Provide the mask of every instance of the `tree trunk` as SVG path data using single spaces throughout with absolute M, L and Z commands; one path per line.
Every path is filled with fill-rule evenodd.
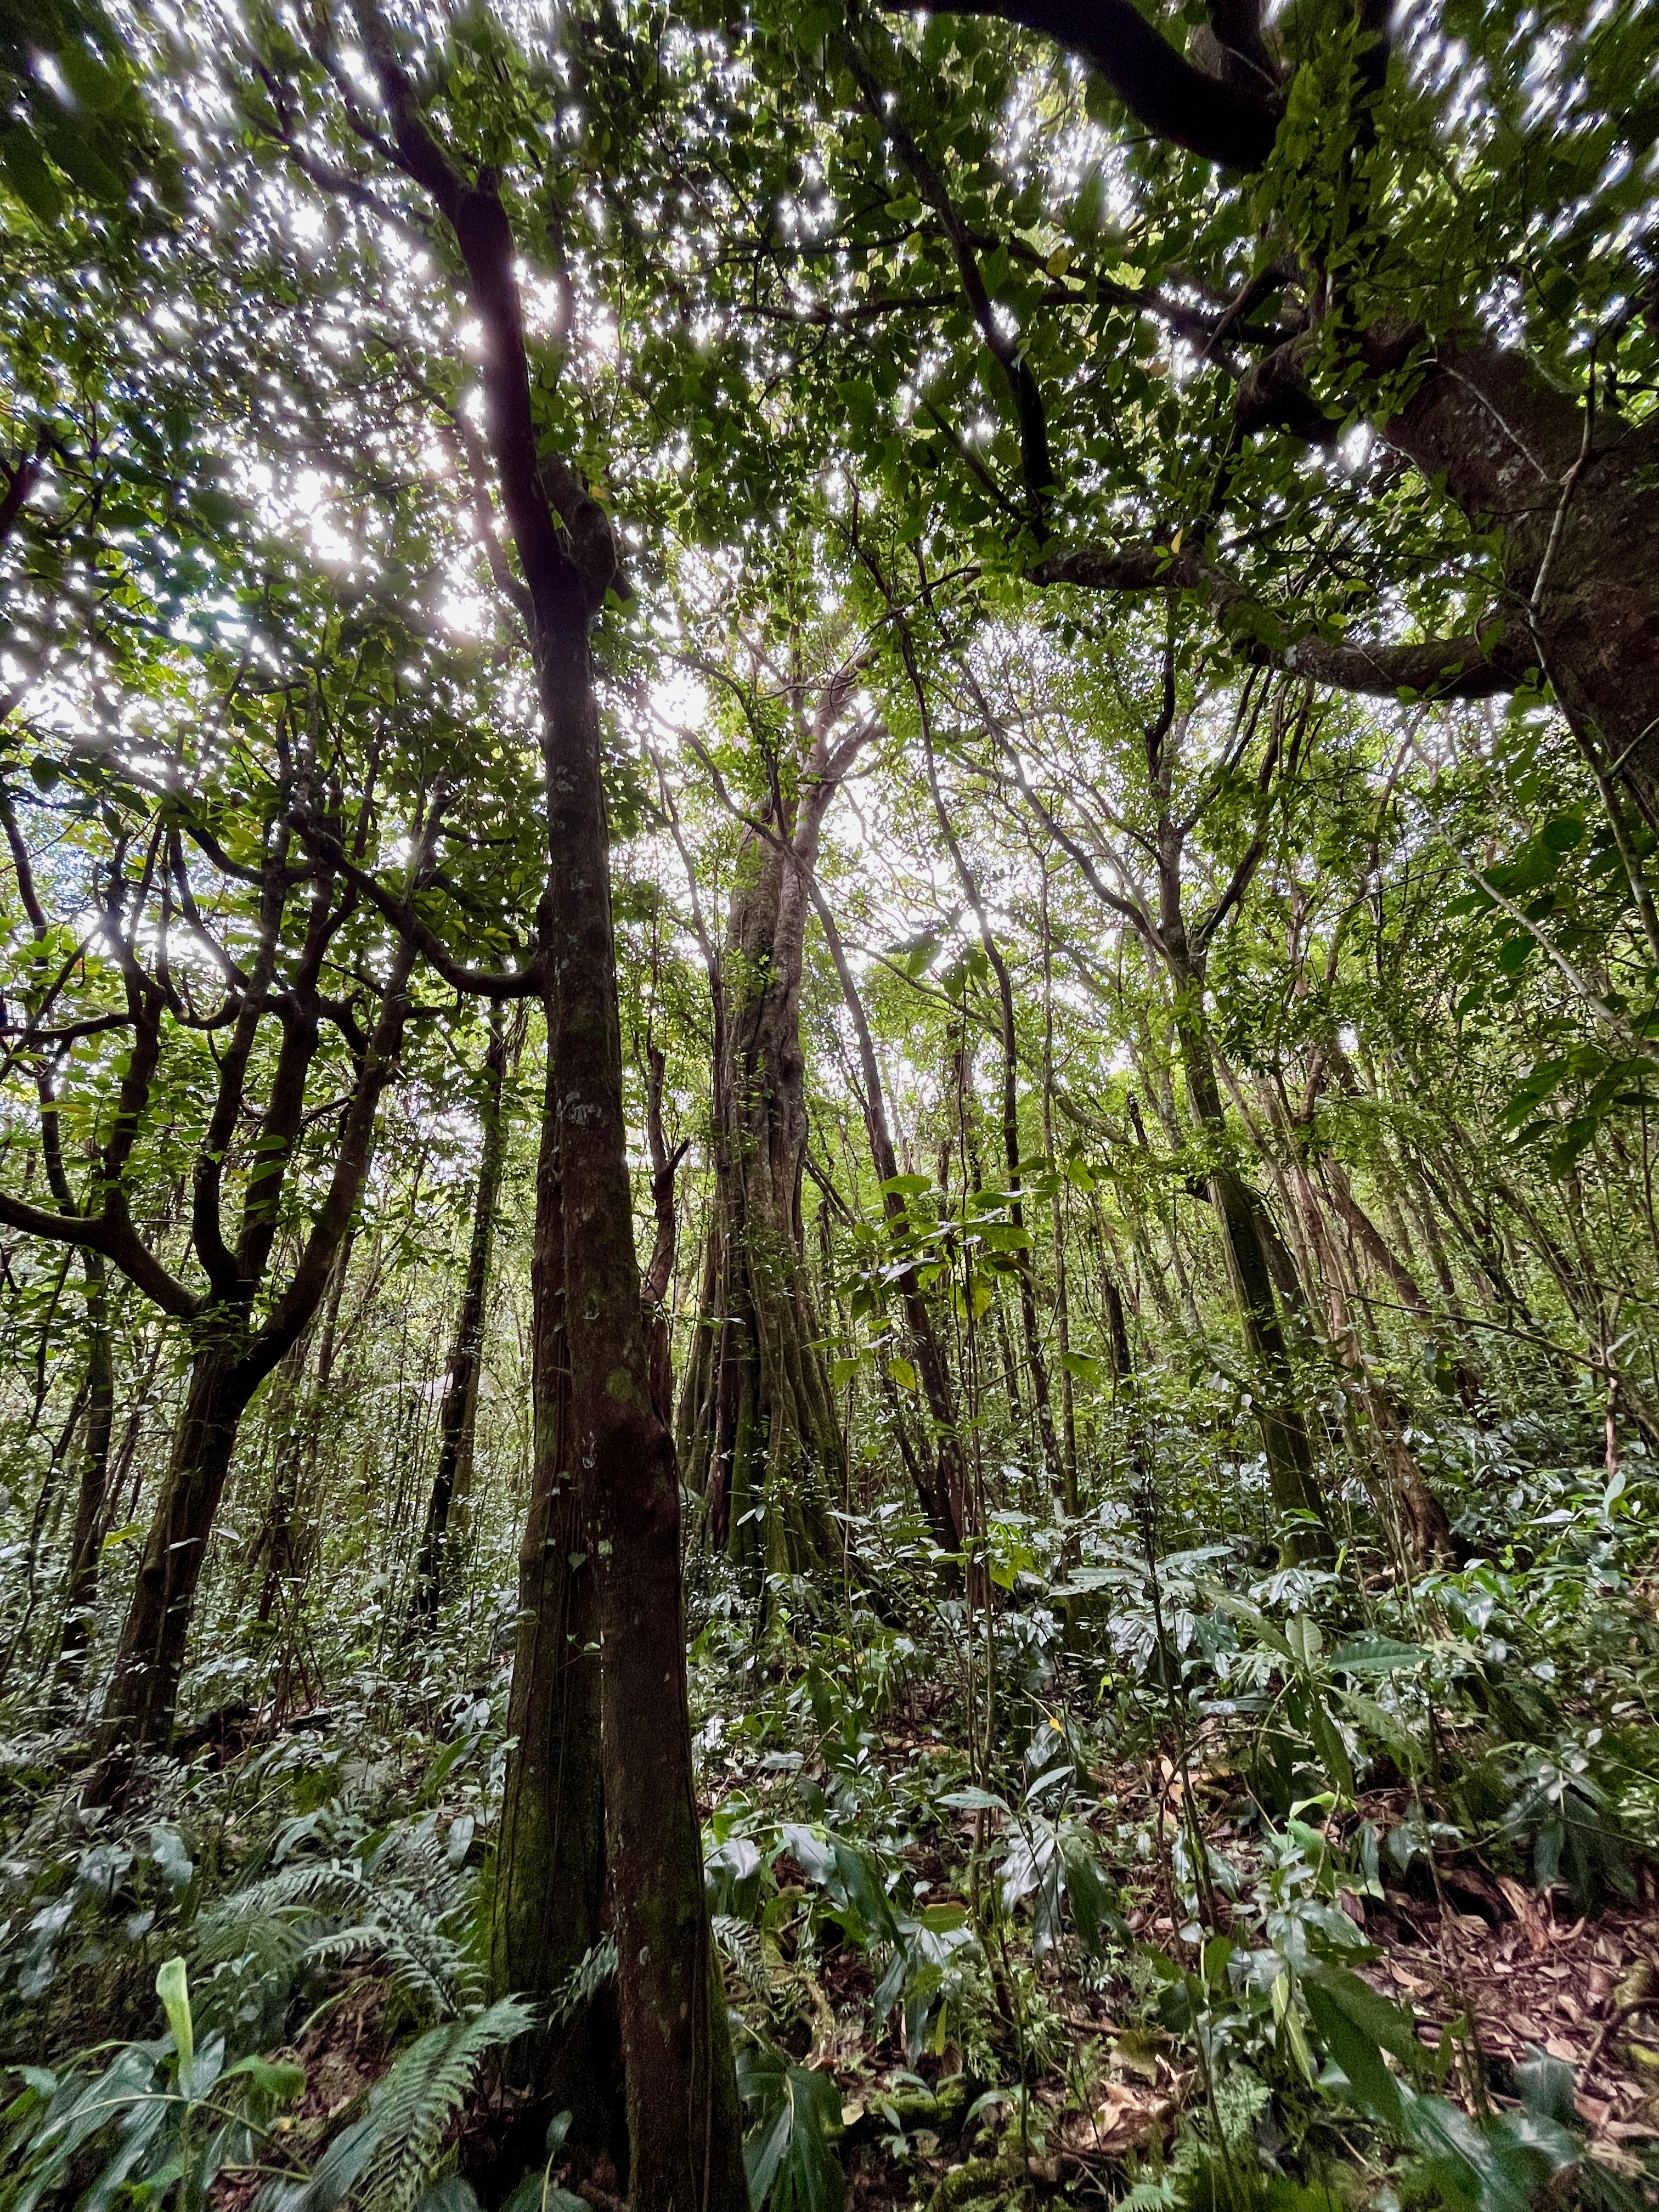
M 897 1285 L 909 1341 L 932 1426 L 921 1454 L 904 1453 L 934 1542 L 948 1555 L 959 1555 L 970 1527 L 969 1480 L 957 1426 L 956 1400 L 948 1355 L 915 1265 L 904 1267 Z M 814 882 L 813 899 L 856 1038 L 863 1080 L 865 1118 L 885 1215 L 890 1224 L 902 1224 L 907 1216 L 904 1197 L 892 1187 L 900 1173 L 885 1107 L 885 1087 L 867 1018 L 833 914 Z M 956 1582 L 954 1569 L 946 1580 Z
M 361 1060 L 331 1183 L 286 1287 L 257 1331 L 251 1323 L 252 1293 L 264 1275 L 280 1188 L 276 1147 L 249 1173 L 236 1262 L 243 1297 L 215 1300 L 191 1324 L 194 1350 L 186 1398 L 129 1607 L 102 1717 L 100 1769 L 91 1788 L 92 1802 L 110 1802 L 124 1789 L 134 1749 L 169 1740 L 194 1599 L 243 1413 L 258 1389 L 307 1330 L 326 1291 L 341 1244 L 350 1230 L 368 1160 L 380 1096 L 396 1066 L 408 1009 L 414 950 L 400 943 L 392 963 L 374 1033 Z M 283 1109 L 298 1127 L 307 1053 L 289 1073 L 289 1097 Z M 267 1129 L 277 1115 L 274 1103 L 264 1119 Z M 280 1060 L 273 1102 L 284 1079 Z
M 721 1063 L 715 1072 L 716 1183 L 699 1331 L 701 1357 L 692 1364 L 679 1419 L 689 1479 L 708 1496 L 711 1532 L 749 1575 L 805 1572 L 836 1553 L 825 1504 L 841 1490 L 845 1452 L 818 1340 L 821 1335 L 805 1267 L 801 1198 L 807 1127 L 799 1015 L 806 890 L 781 842 L 750 834 L 740 854 L 721 971 L 725 999 Z
M 249 1395 L 241 1374 L 246 1327 L 246 1312 L 221 1308 L 197 1334 L 185 1404 L 124 1624 L 118 1652 L 103 1711 L 104 1748 L 111 1753 L 144 1745 L 165 1745 L 171 1734 L 191 1611 L 214 1521 Z M 120 1785 L 125 1762 L 108 1757 L 94 1802 L 106 1802 Z
M 558 1014 L 549 1008 L 550 1051 L 538 1159 L 532 1267 L 532 1382 L 534 1432 L 532 1498 L 519 1555 L 519 1610 L 507 1726 L 514 1744 L 506 1774 L 491 1923 L 492 1983 L 498 1996 L 519 1990 L 546 2002 L 565 1992 L 580 1962 L 605 1934 L 605 1859 L 597 1535 L 592 1492 L 573 1445 L 569 1348 L 566 1339 L 566 1256 L 556 1081 L 550 1045 Z M 604 2007 L 548 2023 L 514 2060 L 514 2071 L 548 2110 L 573 2113 L 572 2142 L 586 2154 L 626 2154 L 614 2054 L 607 2052 Z
M 1001 1133 L 1012 1224 L 1024 1231 L 1018 1104 L 1018 1043 L 1012 978 L 989 921 L 981 889 L 947 812 L 939 780 L 925 689 L 916 667 L 908 631 L 901 629 L 901 645 L 918 703 L 927 776 L 935 813 L 963 892 L 973 911 L 982 946 L 995 978 L 999 997 L 1002 1060 Z M 1018 1255 L 1018 1296 L 1025 1353 L 1045 1469 L 1051 1492 L 1062 1492 L 1064 1480 L 1053 1418 L 1048 1370 L 1038 1332 L 1029 1247 Z M 1018 1418 L 1011 1358 L 1009 1393 L 1015 1419 Z M 1001 1328 L 1000 1303 L 996 1313 Z
M 1290 1520 L 1285 1539 L 1287 1553 L 1299 1559 L 1326 1556 L 1330 1547 L 1306 1426 L 1299 1409 L 1275 1298 L 1257 1194 L 1224 1155 L 1227 1131 L 1200 1000 L 1201 978 L 1177 965 L 1171 969 L 1176 995 L 1176 1028 L 1189 1103 L 1217 1154 L 1208 1177 L 1212 1200 L 1223 1237 L 1249 1358 L 1261 1382 L 1258 1411 L 1273 1503 Z
M 1345 1271 L 1315 1184 L 1298 1158 L 1290 1168 L 1295 1193 L 1327 1296 L 1328 1336 L 1333 1355 L 1341 1370 L 1353 1449 L 1358 1456 L 1370 1454 L 1381 1479 L 1373 1493 L 1380 1519 L 1395 1519 L 1406 1560 L 1421 1566 L 1449 1562 L 1455 1557 L 1452 1532 L 1443 1505 L 1427 1484 L 1408 1448 L 1386 1393 L 1368 1369 L 1349 1310 Z
M 540 1553 L 555 1578 L 586 1571 L 598 1579 L 605 1822 L 625 2067 L 632 2212 L 744 2212 L 749 2198 L 725 2000 L 706 1909 L 687 1697 L 681 1584 L 679 1484 L 672 1437 L 651 1404 L 627 1154 L 600 736 L 587 629 L 617 571 L 605 514 L 555 452 L 538 452 L 512 228 L 490 172 L 463 177 L 427 126 L 384 18 L 365 0 L 357 18 L 388 111 L 398 161 L 443 212 L 466 266 L 469 302 L 483 326 L 485 424 L 523 577 L 520 604 L 533 645 L 543 725 L 548 871 L 542 905 L 549 1080 L 537 1223 L 544 1271 L 559 1267 L 569 1438 L 548 1455 L 560 1480 Z M 511 1887 L 520 1874 L 516 1844 L 503 1845 L 497 1879 Z M 557 1813 L 543 1772 L 542 1832 L 557 1834 Z M 563 1549 L 571 1511 L 586 1555 Z
M 101 1255 L 82 1251 L 88 1332 L 87 1409 L 64 1603 L 64 1620 L 52 1700 L 61 1710 L 71 1704 L 83 1673 L 95 1615 L 100 1553 L 115 1405 L 114 1376 L 107 1271 Z
M 476 1419 L 493 1237 L 505 1151 L 506 1125 L 501 1100 L 507 1048 L 503 1010 L 498 1001 L 491 1007 L 481 1112 L 483 1136 L 467 1267 L 440 1417 L 440 1455 L 428 1504 L 410 1607 L 411 1624 L 435 1622 L 441 1598 L 446 1549 L 458 1476 L 469 1451 Z
M 666 1062 L 662 1050 L 653 1043 L 647 1049 L 647 1143 L 652 1168 L 652 1194 L 654 1224 L 653 1249 L 641 1286 L 653 1406 L 665 1423 L 672 1423 L 673 1388 L 670 1322 L 666 1302 L 673 1278 L 678 1249 L 678 1225 L 675 1188 L 678 1167 L 690 1145 L 684 1139 L 671 1152 L 663 1128 L 662 1097 Z
M 562 1217 L 572 1458 L 591 1474 L 603 1658 L 601 1685 L 605 1828 L 627 2082 L 630 2203 L 635 2212 L 737 2212 L 748 2203 L 738 2107 L 724 1994 L 707 1913 L 691 1754 L 681 1583 L 679 1476 L 671 1434 L 652 1405 L 627 1158 L 599 731 L 585 625 L 556 628 L 544 616 L 538 642 L 549 776 L 550 936 L 558 987 L 551 1063 Z
M 1060 1364 L 1064 1490 L 1063 1500 L 1066 1512 L 1074 1516 L 1079 1510 L 1078 1463 L 1074 1385 L 1072 1367 L 1064 1206 L 1058 1194 L 1052 1207 L 1052 1232 L 1055 1275 L 1055 1328 Z M 1041 859 L 1040 908 L 1043 987 L 1043 1045 L 1041 1073 L 1042 1121 L 1045 1151 L 1053 1169 L 1054 1164 L 1054 1009 L 1052 942 L 1048 896 L 1049 878 L 1046 859 Z

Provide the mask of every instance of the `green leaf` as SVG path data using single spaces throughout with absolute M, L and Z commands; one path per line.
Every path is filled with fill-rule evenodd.
M 193 2027 L 188 1990 L 185 1961 L 182 1957 L 175 1957 L 163 1963 L 157 1972 L 155 1987 L 165 2010 L 182 2070 L 190 2064 L 194 2048 Z
M 295 2062 L 270 2060 L 258 2055 L 243 2058 L 228 2069 L 223 2079 L 246 2078 L 257 2090 L 279 2105 L 292 2102 L 304 2092 L 306 2075 L 303 2066 Z
M 1334 2061 L 1346 2077 L 1355 2102 L 1370 2117 L 1398 2130 L 1404 2125 L 1404 2112 L 1399 2083 L 1386 2064 L 1381 2044 L 1366 2023 L 1344 2000 L 1343 1994 L 1306 1975 L 1304 1979 L 1304 1994 L 1316 2027 Z
M 0 134 L 0 160 L 9 185 L 31 215 L 44 226 L 55 225 L 62 217 L 65 205 L 63 193 L 50 169 L 32 132 L 25 125 L 15 124 Z
M 1083 1834 L 1071 1829 L 1060 1838 L 1060 1853 L 1066 1894 L 1079 1943 L 1090 1959 L 1099 1960 L 1109 1936 L 1122 1939 L 1127 1930 L 1116 1910 L 1116 1893 Z
M 759 2107 L 761 2118 L 745 2143 L 744 2154 L 751 2203 L 774 2212 L 841 2212 L 846 2196 L 846 2179 L 831 2144 L 842 2124 L 842 2097 L 832 2075 L 797 2065 L 769 2045 L 757 2050 L 743 2051 L 738 2061 L 738 2083 L 745 2104 Z
M 1571 2124 L 1577 2119 L 1575 2071 L 1571 2064 L 1534 2045 L 1529 2057 L 1514 2067 L 1515 2078 L 1522 2105 L 1528 2112 L 1542 2119 L 1560 2124 Z
M 1308 1701 L 1310 1733 L 1328 1778 L 1351 1800 L 1355 1795 L 1356 1780 L 1343 1737 L 1323 1696 L 1315 1692 Z
M 1005 1799 L 975 1786 L 968 1786 L 944 1796 L 937 1801 L 941 1806 L 953 1809 L 973 1811 L 998 1811 L 1006 1814 L 1011 1810 Z
M 1333 1655 L 1328 1663 L 1331 1671 L 1358 1674 L 1392 1673 L 1418 1664 L 1430 1656 L 1426 1650 L 1419 1645 L 1403 1643 L 1382 1634 L 1369 1634 L 1352 1640 Z

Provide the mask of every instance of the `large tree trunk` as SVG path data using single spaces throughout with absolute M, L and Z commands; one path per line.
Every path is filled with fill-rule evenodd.
M 585 623 L 555 626 L 544 613 L 538 638 L 549 774 L 550 939 L 559 994 L 551 1059 L 562 1216 L 572 1460 L 590 1472 L 599 1593 L 605 1817 L 627 2082 L 630 2201 L 636 2212 L 736 2211 L 748 2203 L 738 2106 L 724 1993 L 707 1912 L 691 1753 L 681 1580 L 679 1478 L 672 1435 L 652 1403 L 627 1156 L 599 731 Z
M 546 1268 L 560 1267 L 569 1441 L 550 1455 L 560 1494 L 542 1550 L 556 1582 L 567 1510 L 596 1539 L 586 1558 L 563 1549 L 564 1571 L 590 1571 L 598 1580 L 605 1823 L 627 2087 L 630 2203 L 636 2212 L 740 2212 L 749 2199 L 725 1999 L 705 1904 L 687 1694 L 681 1585 L 679 1481 L 671 1432 L 652 1407 L 627 1154 L 600 737 L 587 630 L 617 572 L 605 514 L 554 452 L 538 453 L 511 225 L 490 172 L 464 177 L 428 130 L 383 17 L 365 0 L 357 16 L 388 109 L 398 161 L 442 210 L 466 267 L 470 304 L 483 327 L 485 422 L 524 581 L 518 599 L 534 648 L 542 720 L 549 866 L 542 908 L 550 1085 L 537 1229 Z M 497 1881 L 519 1880 L 518 1847 L 504 1844 Z M 541 1832 L 557 1830 L 544 1773 Z
M 781 841 L 749 834 L 740 854 L 721 969 L 725 1000 L 721 1058 L 714 1081 L 716 1184 L 697 1342 L 679 1414 L 689 1479 L 708 1496 L 712 1534 L 749 1574 L 805 1572 L 835 1553 L 826 1510 L 844 1474 L 844 1448 L 822 1354 L 804 1253 L 802 1188 L 808 1130 L 799 1018 L 806 890 Z
M 476 1420 L 492 1243 L 505 1152 L 506 1127 L 501 1100 L 507 1049 L 504 1013 L 499 1002 L 492 1006 L 482 1109 L 483 1135 L 468 1261 L 440 1417 L 440 1452 L 427 1514 L 410 1609 L 412 1624 L 435 1621 L 441 1597 L 446 1547 L 459 1476 L 470 1452 Z
M 550 1051 L 539 1152 L 532 1264 L 534 1452 L 531 1505 L 520 1551 L 518 1617 L 507 1723 L 514 1743 L 505 1781 L 491 1929 L 492 1980 L 497 1994 L 521 1991 L 543 2001 L 558 1997 L 605 1932 L 605 1861 L 597 1534 L 592 1496 L 573 1442 L 570 1353 L 566 1334 L 566 1255 L 555 1070 L 550 1048 L 558 1014 L 549 1007 Z M 586 2154 L 625 2152 L 613 2054 L 606 2051 L 605 2010 L 581 2008 L 538 2033 L 514 2068 L 549 2110 L 572 2112 L 574 2143 Z

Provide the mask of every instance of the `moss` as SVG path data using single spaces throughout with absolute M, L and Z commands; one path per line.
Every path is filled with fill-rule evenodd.
M 928 2200 L 927 2212 L 952 2212 L 971 2197 L 983 2194 L 1003 2194 L 1015 2178 L 1015 2172 L 1000 2158 L 979 2158 L 969 2160 L 946 2172 L 939 2180 Z

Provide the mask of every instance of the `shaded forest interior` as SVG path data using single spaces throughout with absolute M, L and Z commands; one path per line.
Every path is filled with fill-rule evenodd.
M 1659 2202 L 1659 51 L 1652 0 L 1231 0 L 660 5 L 507 0 L 0 0 L 0 2212 L 1510 2212 Z

